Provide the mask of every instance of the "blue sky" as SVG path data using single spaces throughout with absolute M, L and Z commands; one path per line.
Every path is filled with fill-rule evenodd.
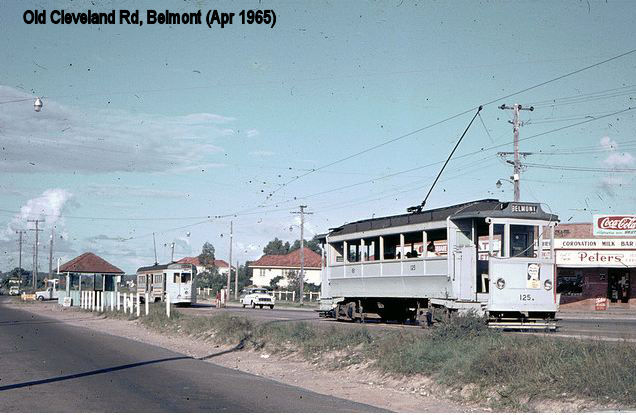
M 44 110 L 34 113 L 31 101 L 0 103 L 0 248 L 0 271 L 17 265 L 17 229 L 26 229 L 25 219 L 46 218 L 45 231 L 56 228 L 56 256 L 67 260 L 89 249 L 129 272 L 153 262 L 152 232 L 156 232 L 159 261 L 169 261 L 169 242 L 177 241 L 175 257 L 198 254 L 204 241 L 213 242 L 220 258 L 227 259 L 230 214 L 234 214 L 234 257 L 242 262 L 259 257 L 264 243 L 275 237 L 292 240 L 299 237 L 297 205 L 304 202 L 314 214 L 307 218 L 308 236 L 356 219 L 401 213 L 423 199 L 440 165 L 415 168 L 444 160 L 473 114 L 468 114 L 290 182 L 299 175 L 489 101 L 633 49 L 633 23 L 636 19 L 636 4 L 630 1 L 496 2 L 416 2 L 401 0 L 370 2 L 325 1 L 183 2 L 29 2 L 7 1 L 0 3 L 0 102 L 44 96 Z M 545 202 L 564 222 L 589 221 L 592 213 L 634 213 L 635 121 L 633 110 L 596 120 L 591 119 L 634 106 L 636 53 L 485 107 L 455 154 L 460 157 L 450 163 L 428 202 L 429 208 L 489 197 L 512 200 L 512 185 L 495 188 L 496 180 L 509 177 L 512 170 L 495 152 L 512 150 L 511 112 L 496 109 L 501 103 L 535 104 L 536 111 L 523 113 L 522 139 L 588 119 L 592 122 L 522 141 L 521 150 L 535 152 L 522 176 L 522 200 Z M 278 14 L 275 28 L 235 25 L 212 29 L 205 26 L 121 26 L 25 25 L 21 19 L 25 9 L 74 11 L 149 8 L 182 12 L 213 9 L 238 12 L 242 9 L 271 8 Z M 23 254 L 25 268 L 31 269 L 32 231 Z M 592 171 L 565 170 L 562 166 L 597 169 Z M 371 180 L 409 169 L 413 171 L 377 180 Z M 48 259 L 42 255 L 40 269 L 47 268 Z

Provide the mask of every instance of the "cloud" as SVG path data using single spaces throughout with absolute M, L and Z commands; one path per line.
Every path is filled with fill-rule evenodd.
M 603 148 L 607 150 L 615 150 L 618 146 L 616 142 L 609 137 L 605 136 L 601 138 L 600 143 Z
M 620 153 L 616 152 L 612 152 L 604 161 L 605 164 L 613 168 L 624 167 L 629 166 L 633 164 L 635 159 L 631 154 L 626 152 Z
M 258 136 L 260 134 L 258 130 L 254 129 L 251 129 L 247 131 L 246 134 L 248 138 L 252 138 Z
M 605 165 L 611 168 L 617 168 L 626 167 L 634 164 L 635 159 L 630 153 L 626 152 L 618 152 L 618 143 L 607 136 L 601 137 L 600 143 L 601 147 L 608 151 L 610 153 L 604 161 L 603 161 Z
M 275 155 L 275 152 L 270 151 L 266 150 L 254 150 L 256 151 L 252 151 L 249 153 L 251 156 L 262 157 L 269 157 Z
M 126 111 L 76 108 L 59 104 L 52 100 L 44 99 L 44 107 L 40 113 L 34 112 L 30 101 L 7 104 L 0 113 L 0 172 L 30 173 L 55 171 L 92 172 L 136 171 L 151 172 L 162 171 L 211 162 L 210 156 L 224 150 L 211 142 L 235 134 L 234 129 L 219 125 L 233 122 L 235 118 L 209 113 L 199 113 L 176 116 L 163 116 L 151 114 L 133 114 Z M 0 85 L 0 96 L 6 101 L 32 98 L 31 96 L 13 88 Z
M 8 224 L 4 232 L 0 234 L 0 238 L 6 240 L 13 237 L 16 230 L 25 229 L 28 220 L 41 220 L 45 221 L 41 225 L 43 229 L 50 229 L 59 225 L 63 225 L 63 220 L 61 217 L 62 211 L 73 195 L 64 189 L 47 189 L 40 196 L 28 200 L 20 209 L 19 213 L 16 214 Z

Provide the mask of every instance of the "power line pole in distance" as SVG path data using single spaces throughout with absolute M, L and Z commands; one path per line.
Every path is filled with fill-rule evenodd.
M 53 280 L 53 270 L 52 266 L 53 254 L 54 232 L 54 231 L 55 230 L 51 229 L 50 243 L 49 260 L 49 280 Z
M 16 230 L 16 233 L 19 234 L 19 265 L 20 279 L 22 276 L 22 243 L 23 235 L 24 235 L 26 231 L 22 230 Z
M 293 214 L 300 214 L 301 223 L 300 226 L 300 253 L 301 267 L 299 279 L 300 279 L 299 295 L 300 305 L 302 306 L 304 303 L 304 241 L 304 214 L 313 214 L 313 212 L 306 212 L 304 209 L 308 207 L 305 205 L 300 205 L 299 208 L 300 210 L 296 212 L 290 212 Z
M 521 110 L 533 111 L 534 107 L 525 108 L 520 104 L 514 104 L 513 106 L 509 106 L 502 104 L 498 109 L 505 110 L 513 110 L 513 120 L 511 123 L 513 124 L 514 146 L 514 150 L 513 155 L 514 159 L 513 163 L 508 160 L 505 161 L 514 166 L 514 172 L 512 177 L 514 186 L 514 201 L 519 203 L 520 197 L 520 182 L 521 164 L 519 158 L 520 154 L 524 156 L 530 155 L 531 153 L 519 153 L 519 129 L 522 123 L 521 123 L 519 115 Z M 510 155 L 510 153 L 504 152 L 499 153 L 499 156 L 505 156 Z
M 32 281 L 33 279 L 33 287 L 34 293 L 37 289 L 38 269 L 38 244 L 39 232 L 43 231 L 39 228 L 39 224 L 45 220 L 43 219 L 38 219 L 34 220 L 28 220 L 26 222 L 35 223 L 35 229 L 29 229 L 35 232 L 34 258 L 33 276 Z
M 233 221 L 230 221 L 230 236 L 229 257 L 229 264 L 227 280 L 227 293 L 228 297 L 225 301 L 229 301 L 229 297 L 231 288 L 231 281 L 232 269 L 231 271 L 232 263 L 232 256 L 233 234 Z M 235 291 L 234 295 L 235 301 L 237 298 L 237 294 Z

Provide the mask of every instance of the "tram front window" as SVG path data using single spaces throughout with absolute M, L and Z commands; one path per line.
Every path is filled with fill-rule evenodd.
M 534 257 L 534 241 L 535 235 L 534 226 L 520 225 L 510 225 L 510 253 L 511 257 Z

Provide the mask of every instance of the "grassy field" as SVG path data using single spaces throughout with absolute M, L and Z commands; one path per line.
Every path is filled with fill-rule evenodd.
M 152 305 L 150 315 L 140 318 L 141 323 L 154 330 L 181 334 L 213 342 L 267 350 L 271 353 L 299 353 L 309 360 L 318 361 L 326 368 L 340 368 L 366 362 L 371 368 L 386 374 L 401 376 L 424 375 L 431 377 L 441 386 L 459 390 L 470 384 L 472 399 L 483 402 L 488 395 L 492 407 L 509 410 L 533 410 L 533 402 L 544 400 L 582 399 L 600 404 L 617 403 L 626 408 L 636 408 L 636 344 L 625 342 L 609 342 L 569 339 L 555 337 L 505 334 L 488 328 L 482 320 L 468 316 L 441 323 L 435 329 L 398 331 L 367 330 L 363 325 L 327 326 L 298 322 L 276 322 L 258 323 L 246 317 L 229 313 L 222 313 L 212 316 L 184 316 L 174 309 L 170 319 L 166 318 L 164 305 Z

